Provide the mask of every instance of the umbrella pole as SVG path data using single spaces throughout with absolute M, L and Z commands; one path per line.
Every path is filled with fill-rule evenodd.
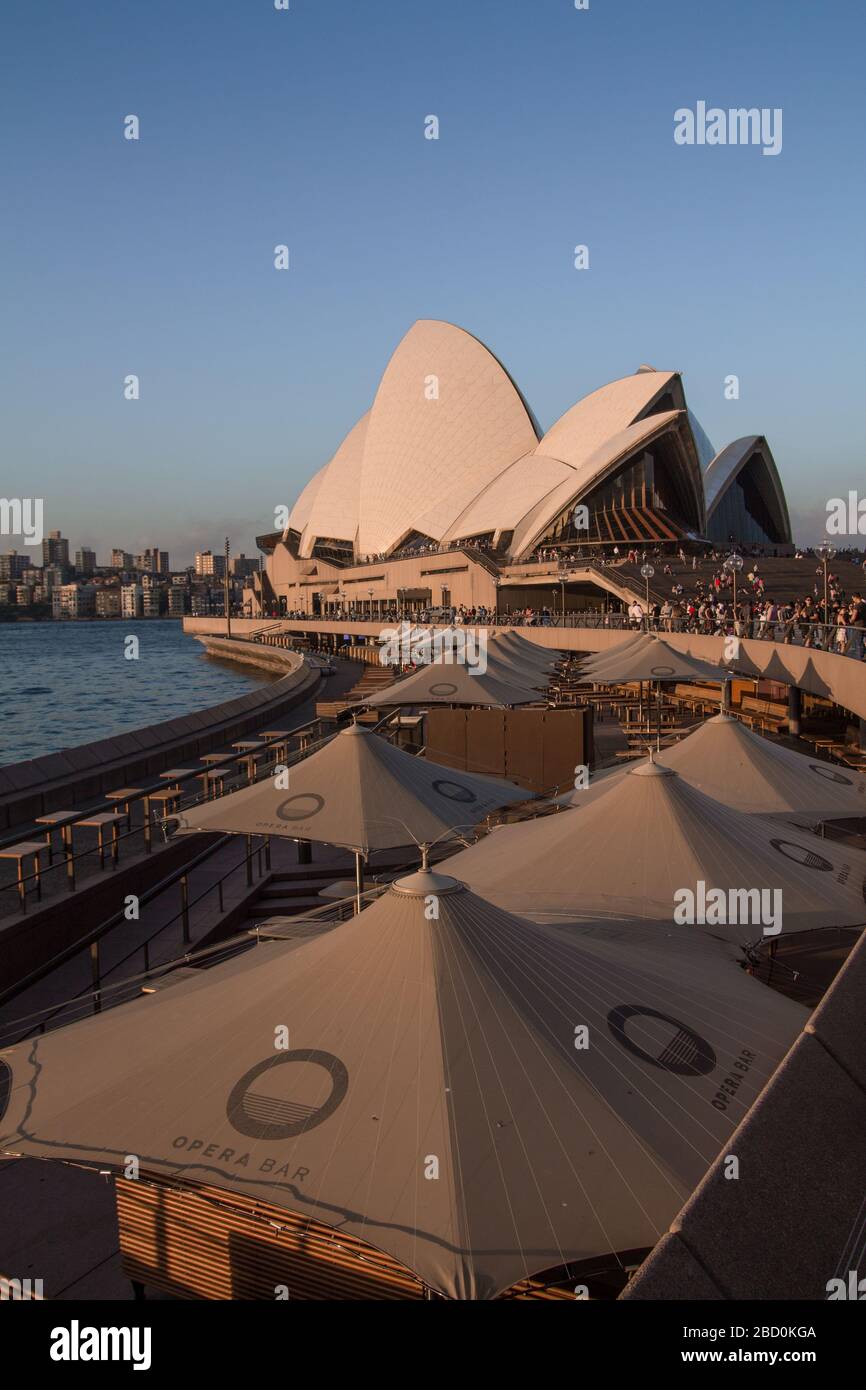
M 657 751 L 660 751 L 660 739 L 661 717 L 661 703 L 660 680 L 657 683 Z
M 355 911 L 358 916 L 361 912 L 361 897 L 363 880 L 362 873 L 362 860 L 360 851 L 355 851 L 356 881 L 356 896 Z

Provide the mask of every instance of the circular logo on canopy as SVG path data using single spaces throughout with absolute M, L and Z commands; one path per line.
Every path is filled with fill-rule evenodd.
M 288 798 L 278 805 L 276 809 L 276 815 L 283 821 L 290 822 L 306 820 L 313 817 L 323 809 L 325 802 L 323 798 L 317 794 L 311 793 L 302 793 Z
M 472 790 L 458 783 L 446 780 L 437 780 L 432 783 L 433 789 L 437 791 L 441 796 L 454 801 L 468 803 L 475 802 L 478 798 Z
M 668 666 L 654 666 L 650 668 L 651 674 L 658 677 L 669 676 L 673 676 L 675 673 L 675 668 Z
M 618 1043 L 639 1059 L 672 1073 L 685 1076 L 705 1075 L 714 1069 L 717 1059 L 710 1043 L 677 1019 L 652 1009 L 633 1006 L 619 1005 L 609 1012 L 607 1022 L 613 1036 Z M 630 1032 L 641 1038 L 641 1043 L 635 1041 Z M 647 1026 L 647 1020 L 654 1020 L 654 1025 Z M 654 1050 L 649 1052 L 646 1046 L 652 1046 Z M 635 1027 L 628 1028 L 636 1020 Z
M 823 872 L 830 872 L 834 869 L 832 863 L 822 856 L 807 848 L 795 843 L 773 838 L 770 842 L 776 850 L 785 857 L 803 866 Z
M 321 1124 L 339 1107 L 348 1090 L 348 1072 L 343 1063 L 331 1053 L 312 1049 L 300 1049 L 280 1053 L 258 1064 L 245 1073 L 232 1089 L 227 1102 L 227 1117 L 237 1132 L 254 1139 L 283 1140 L 303 1133 Z M 262 1087 L 254 1084 L 265 1075 L 267 1080 Z
M 853 785 L 853 780 L 828 766 L 810 764 L 809 766 L 814 772 L 832 782 L 847 785 Z
M 429 693 L 433 696 L 445 696 L 456 693 L 458 687 L 454 684 L 442 682 L 433 683 L 429 688 Z

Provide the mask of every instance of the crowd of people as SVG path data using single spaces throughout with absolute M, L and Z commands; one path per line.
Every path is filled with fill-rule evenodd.
M 814 550 L 800 550 L 793 559 L 816 561 L 811 591 L 783 598 L 767 593 L 762 563 L 765 554 L 758 546 L 740 554 L 742 566 L 732 569 L 727 551 L 678 552 L 614 547 L 603 559 L 608 565 L 653 565 L 652 592 L 623 606 L 611 598 L 600 608 L 580 608 L 563 615 L 560 605 L 509 607 L 501 603 L 498 611 L 486 606 L 453 605 L 440 608 L 415 606 L 410 610 L 379 602 L 374 612 L 364 604 L 347 608 L 331 604 L 321 616 L 347 623 L 374 620 L 393 626 L 407 619 L 420 625 L 434 623 L 543 626 L 584 625 L 712 635 L 726 635 L 796 644 L 863 659 L 866 648 L 866 584 L 847 591 L 839 575 L 827 567 L 825 605 L 825 565 Z M 589 563 L 600 563 L 599 557 L 582 548 L 560 551 L 547 547 L 538 551 L 537 559 L 571 571 Z M 862 568 L 866 581 L 866 562 L 859 551 L 852 550 L 836 556 Z M 302 610 L 271 616 L 303 619 L 312 616 Z

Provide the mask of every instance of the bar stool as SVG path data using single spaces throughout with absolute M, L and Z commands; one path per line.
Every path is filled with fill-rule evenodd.
M 124 815 L 119 812 L 103 812 L 78 821 L 77 825 L 84 827 L 96 828 L 97 832 L 98 848 L 100 868 L 104 869 L 105 859 L 104 830 L 109 827 L 111 831 L 111 853 L 112 869 L 116 869 L 119 858 L 119 842 L 118 835 L 119 823 L 125 819 Z
M 34 870 L 37 900 L 41 900 L 40 857 L 46 848 L 46 843 L 42 841 L 26 841 L 0 850 L 0 858 L 12 859 L 16 861 L 17 867 L 17 876 L 18 894 L 22 912 L 26 912 L 26 903 L 27 891 L 24 870 L 24 862 L 27 857 L 32 855 L 34 860 Z
M 126 815 L 128 832 L 132 831 L 132 824 L 131 801 L 142 793 L 144 789 L 127 787 L 111 791 L 105 793 L 106 799 L 121 804 Z

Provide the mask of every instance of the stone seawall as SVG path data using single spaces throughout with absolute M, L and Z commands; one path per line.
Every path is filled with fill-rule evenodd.
M 207 638 L 222 649 L 211 654 L 248 660 L 260 654 L 276 659 L 268 668 L 284 672 L 278 679 L 230 701 L 184 716 L 17 764 L 0 768 L 0 835 L 49 811 L 74 808 L 103 795 L 107 791 L 149 778 L 170 767 L 198 757 L 270 725 L 277 725 L 290 710 L 308 700 L 318 687 L 322 677 L 297 653 L 275 648 L 252 650 L 249 642 Z

